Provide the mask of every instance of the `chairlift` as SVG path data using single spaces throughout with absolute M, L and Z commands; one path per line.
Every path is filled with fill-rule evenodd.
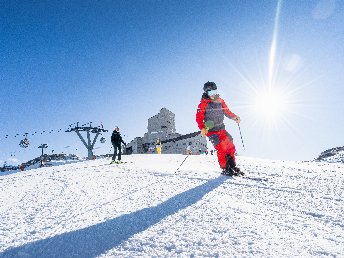
M 28 139 L 27 138 L 27 132 L 25 135 L 25 138 L 20 141 L 19 145 L 20 147 L 25 148 L 29 147 L 29 143 L 30 144 Z

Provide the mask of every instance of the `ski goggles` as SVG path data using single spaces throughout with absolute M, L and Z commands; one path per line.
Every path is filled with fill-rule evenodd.
M 217 91 L 218 90 L 210 90 L 208 91 L 207 92 L 208 96 L 213 96 L 218 94 Z

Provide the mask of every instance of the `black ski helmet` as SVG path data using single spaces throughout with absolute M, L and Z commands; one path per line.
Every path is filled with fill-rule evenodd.
M 209 81 L 205 83 L 203 87 L 204 92 L 206 92 L 212 90 L 217 90 L 217 87 L 215 83 L 213 82 L 209 82 Z

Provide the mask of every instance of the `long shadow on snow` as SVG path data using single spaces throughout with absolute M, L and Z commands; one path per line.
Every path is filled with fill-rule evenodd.
M 94 257 L 103 253 L 117 246 L 134 235 L 143 231 L 167 217 L 174 214 L 183 209 L 194 204 L 203 198 L 207 194 L 223 183 L 227 178 L 221 175 L 220 177 L 210 180 L 203 184 L 179 194 L 154 207 L 147 208 L 128 214 L 123 215 L 113 219 L 82 229 L 65 233 L 46 239 L 40 240 L 17 247 L 11 248 L 6 250 L 2 253 L 0 253 L 0 257 L 90 257 Z

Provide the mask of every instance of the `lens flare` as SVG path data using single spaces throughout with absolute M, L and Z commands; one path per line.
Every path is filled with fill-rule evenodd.
M 310 87 L 323 76 L 320 74 L 314 75 L 309 79 L 309 68 L 305 66 L 302 58 L 298 53 L 289 54 L 288 62 L 286 62 L 286 55 L 280 49 L 281 53 L 277 56 L 279 23 L 282 3 L 282 0 L 278 0 L 277 3 L 271 43 L 268 58 L 256 55 L 256 65 L 243 66 L 239 70 L 238 65 L 233 64 L 229 58 L 225 60 L 231 68 L 240 78 L 240 86 L 239 90 L 244 100 L 241 104 L 235 107 L 242 110 L 242 115 L 246 117 L 250 122 L 249 126 L 259 133 L 260 137 L 265 136 L 270 139 L 270 133 L 278 133 L 284 130 L 289 130 L 295 133 L 299 133 L 299 131 L 293 122 L 295 118 L 310 119 L 309 117 L 304 117 L 300 111 L 309 107 L 312 100 L 307 96 L 303 94 L 303 90 Z M 253 69 L 246 69 L 249 67 L 253 67 Z M 266 62 L 266 66 L 261 64 Z
M 279 0 L 277 6 L 276 14 L 274 24 L 273 35 L 270 49 L 269 58 L 268 78 L 269 85 L 270 89 L 272 86 L 275 70 L 275 61 L 276 57 L 277 45 L 278 29 L 279 21 L 281 6 L 281 0 Z
M 287 110 L 287 105 L 288 100 L 286 95 L 285 95 L 280 91 L 269 89 L 270 90 L 262 91 L 258 92 L 255 97 L 254 111 L 258 114 L 257 115 L 267 120 L 274 120 L 278 118 L 284 114 Z

